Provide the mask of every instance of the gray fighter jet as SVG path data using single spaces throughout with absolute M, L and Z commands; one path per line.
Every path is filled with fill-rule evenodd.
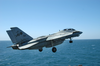
M 45 36 L 37 37 L 39 38 L 34 38 L 34 39 L 30 36 L 17 27 L 12 27 L 11 30 L 7 30 L 7 32 L 11 40 L 11 41 L 15 44 L 9 47 L 12 47 L 14 49 L 21 50 L 30 49 L 28 50 L 34 49 L 38 49 L 40 52 L 43 51 L 43 47 L 50 48 L 48 47 L 52 47 L 52 51 L 54 52 L 58 51 L 57 50 L 55 46 L 63 43 L 65 39 L 70 39 L 69 43 L 73 43 L 72 39 L 70 38 L 77 37 L 81 34 L 83 33 L 81 31 L 77 31 L 74 29 L 65 29 L 60 31 L 56 33 Z

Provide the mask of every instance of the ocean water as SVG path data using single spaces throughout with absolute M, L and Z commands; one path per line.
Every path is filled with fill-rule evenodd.
M 37 50 L 14 50 L 11 48 L 5 48 L 12 45 L 12 42 L 10 41 L 0 41 L 0 66 L 76 66 L 80 65 L 85 66 L 100 66 L 100 39 L 91 40 L 87 39 L 89 40 L 73 40 L 73 43 L 70 44 L 67 39 L 65 42 L 64 40 L 64 43 L 60 45 L 56 46 L 57 50 L 57 52 L 55 53 L 52 52 L 52 48 L 43 48 L 43 50 L 44 51 L 40 52 Z

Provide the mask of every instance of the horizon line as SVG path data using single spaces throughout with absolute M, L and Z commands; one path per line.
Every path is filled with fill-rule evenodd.
M 100 39 L 71 39 L 74 40 L 100 40 Z M 1 41 L 12 41 L 10 40 L 0 40 Z M 64 39 L 67 40 L 69 39 Z

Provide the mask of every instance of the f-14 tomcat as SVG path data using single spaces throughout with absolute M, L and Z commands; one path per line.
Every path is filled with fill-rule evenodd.
M 70 39 L 69 43 L 73 43 L 72 39 L 70 38 L 75 37 L 77 37 L 81 34 L 83 33 L 80 31 L 78 31 L 74 29 L 65 29 L 60 31 L 56 33 L 45 36 L 41 36 L 37 38 L 34 39 L 30 36 L 17 27 L 11 27 L 11 30 L 7 30 L 7 32 L 11 40 L 11 41 L 15 44 L 9 47 L 13 47 L 11 48 L 21 50 L 30 49 L 28 50 L 34 49 L 38 49 L 40 52 L 43 51 L 43 47 L 50 48 L 48 47 L 52 47 L 52 52 L 56 52 L 57 50 L 55 46 L 63 43 L 65 39 Z

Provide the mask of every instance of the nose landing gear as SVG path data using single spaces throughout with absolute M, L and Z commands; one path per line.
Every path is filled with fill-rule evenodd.
M 70 40 L 69 43 L 73 43 L 74 42 Z
M 70 39 L 69 43 L 73 43 L 72 39 L 70 37 Z

